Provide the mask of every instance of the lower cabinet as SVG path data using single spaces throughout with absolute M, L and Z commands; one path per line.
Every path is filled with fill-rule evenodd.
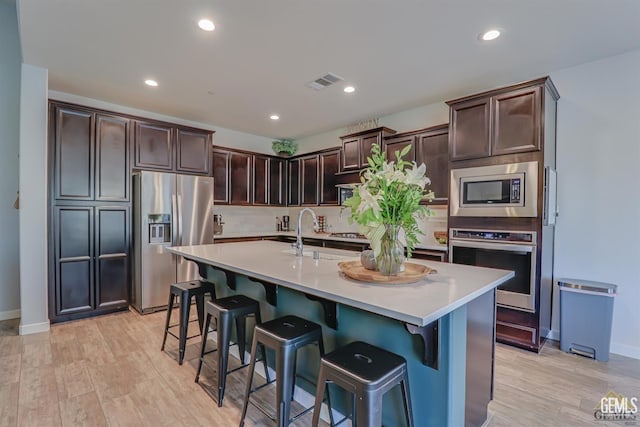
M 103 206 L 55 206 L 53 214 L 53 238 L 51 250 L 53 264 L 51 269 L 52 275 L 49 294 L 50 316 L 52 321 L 63 321 L 127 308 L 129 303 L 130 275 L 130 206 Z

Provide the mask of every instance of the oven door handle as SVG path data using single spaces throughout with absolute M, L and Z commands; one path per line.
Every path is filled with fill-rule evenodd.
M 500 243 L 473 242 L 454 240 L 450 240 L 451 249 L 455 248 L 456 246 L 460 247 L 477 248 L 495 250 L 507 251 L 521 254 L 525 254 L 532 253 L 535 248 L 535 245 L 520 245 Z

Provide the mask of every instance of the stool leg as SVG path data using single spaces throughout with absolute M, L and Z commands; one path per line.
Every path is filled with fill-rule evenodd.
M 237 337 L 237 341 L 240 359 L 243 366 L 245 362 L 246 338 L 246 316 L 238 316 L 235 318 Z
M 203 326 L 205 318 L 204 299 L 204 294 L 200 295 L 196 295 L 195 297 L 197 310 L 199 329 L 200 327 L 200 335 L 204 334 L 203 333 Z
M 249 368 L 247 380 L 246 384 L 245 393 L 242 412 L 240 421 L 239 426 L 243 427 L 248 407 L 249 400 L 249 396 L 252 388 L 252 383 L 255 367 L 256 355 L 256 351 L 258 344 L 257 337 L 254 333 L 252 344 L 252 348 Z M 265 345 L 261 345 L 263 349 Z
M 327 398 L 327 407 L 328 405 L 330 423 L 331 427 L 333 427 L 335 423 L 334 424 L 334 420 L 332 410 L 330 394 L 330 388 L 327 384 L 326 388 Z M 325 351 L 322 337 L 321 336 L 318 342 L 318 347 L 321 359 L 325 354 Z M 322 361 L 320 364 L 320 372 L 322 372 Z
M 210 327 L 211 314 L 207 314 L 205 322 L 203 335 L 202 337 L 201 350 L 199 362 L 195 379 L 195 382 L 198 383 L 203 363 L 203 359 L 205 354 L 209 325 Z
M 382 425 L 382 414 L 381 410 L 382 402 L 382 397 L 378 392 L 370 393 L 365 393 L 357 399 L 357 406 L 356 410 L 357 416 L 357 422 L 356 427 L 378 427 Z
M 287 427 L 289 423 L 289 419 L 292 395 L 295 367 L 294 365 L 296 348 L 287 346 L 289 347 L 279 348 L 276 351 L 276 389 L 277 411 L 278 427 Z
M 267 356 L 266 349 L 264 345 L 260 343 L 260 347 L 262 356 L 265 375 L 266 381 L 267 383 L 270 382 L 270 377 L 268 369 Z M 262 323 L 261 318 L 260 310 L 258 306 L 258 310 L 255 314 L 255 324 L 258 325 Z
M 406 372 L 402 381 L 401 382 L 403 399 L 404 401 L 405 411 L 407 419 L 408 425 L 410 427 L 414 426 L 413 420 L 411 400 L 409 388 L 408 378 L 408 374 Z
M 166 318 L 165 326 L 165 330 L 162 344 L 161 351 L 164 351 L 165 346 L 169 328 L 172 310 L 173 310 L 174 300 L 174 296 L 171 292 L 169 296 L 167 315 Z
M 323 397 L 327 386 L 326 383 L 325 370 L 322 364 L 321 364 L 318 376 L 316 391 L 315 401 L 313 413 L 312 423 L 312 427 L 317 427 L 319 422 L 320 415 Z M 333 421 L 331 421 L 331 427 L 333 427 Z M 329 412 L 331 409 L 329 406 Z
M 187 291 L 181 293 L 180 310 L 180 318 L 179 327 L 180 331 L 179 336 L 179 365 L 182 365 L 183 363 L 185 353 L 188 328 L 190 305 L 190 300 L 189 295 Z
M 218 396 L 218 406 L 222 407 L 226 383 L 226 379 L 229 353 L 229 347 L 231 332 L 231 315 L 227 312 L 218 313 L 217 337 L 218 341 L 218 370 L 217 374 Z

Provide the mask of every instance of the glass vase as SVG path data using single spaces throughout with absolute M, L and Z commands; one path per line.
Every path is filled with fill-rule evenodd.
M 383 275 L 388 276 L 396 276 L 402 271 L 405 258 L 404 255 L 404 248 L 398 238 L 400 226 L 396 225 L 385 225 L 386 230 L 381 240 L 380 253 L 376 259 L 378 271 Z

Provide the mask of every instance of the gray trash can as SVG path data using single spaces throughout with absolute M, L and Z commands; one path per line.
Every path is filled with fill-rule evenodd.
M 575 353 L 593 358 L 599 361 L 608 361 L 609 356 L 614 299 L 616 295 L 617 285 L 576 279 L 559 279 L 558 283 L 560 291 L 560 347 L 562 351 Z

